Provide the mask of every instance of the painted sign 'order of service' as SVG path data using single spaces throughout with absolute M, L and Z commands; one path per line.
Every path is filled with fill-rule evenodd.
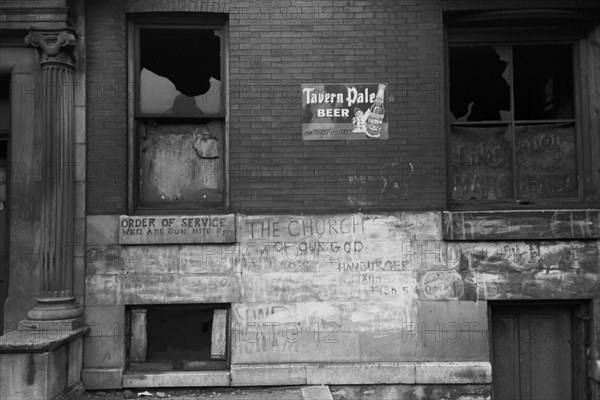
M 302 84 L 302 101 L 303 111 L 302 124 L 303 140 L 349 140 L 388 139 L 387 90 L 387 84 Z

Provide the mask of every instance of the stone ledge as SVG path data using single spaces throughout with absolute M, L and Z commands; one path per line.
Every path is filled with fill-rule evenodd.
M 33 330 L 9 332 L 0 337 L 0 354 L 15 353 L 42 353 L 51 351 L 67 343 L 87 334 L 90 327 L 82 327 L 74 330 L 43 330 L 39 331 Z
M 240 364 L 231 366 L 232 386 L 306 385 L 333 385 L 356 384 L 364 385 L 375 384 L 471 384 L 486 384 L 491 382 L 491 364 L 486 361 L 481 362 L 404 362 L 317 364 Z
M 387 362 L 383 363 L 368 363 L 307 365 L 307 384 L 311 385 L 322 384 L 378 384 L 382 383 L 389 384 L 414 384 L 416 379 L 415 372 L 415 364 L 410 362 Z
M 443 236 L 445 240 L 456 241 L 501 240 L 551 240 L 574 239 L 595 239 L 600 238 L 600 209 L 589 209 L 577 210 L 526 210 L 459 212 L 443 212 Z
M 230 386 L 231 380 L 231 373 L 227 371 L 195 372 L 178 371 L 173 372 L 151 373 L 124 373 L 121 385 L 125 388 L 134 388 L 139 387 L 143 388 L 156 387 L 199 387 L 222 386 Z
M 281 385 L 303 385 L 307 384 L 306 369 L 306 365 L 302 364 L 259 364 L 255 365 L 231 365 L 231 386 L 258 386 Z
M 486 384 L 491 383 L 492 379 L 491 363 L 487 362 L 423 362 L 415 364 L 416 372 L 416 384 Z

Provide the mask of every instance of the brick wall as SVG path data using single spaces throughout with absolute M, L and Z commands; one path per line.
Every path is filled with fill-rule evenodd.
M 230 9 L 229 71 L 230 87 L 230 155 L 231 203 L 233 211 L 251 213 L 291 211 L 315 212 L 328 211 L 419 209 L 443 209 L 445 204 L 443 69 L 443 34 L 440 1 L 352 1 L 306 1 L 233 2 Z M 140 3 L 89 2 L 88 11 L 88 136 L 88 210 L 90 214 L 124 213 L 127 209 L 127 160 L 126 39 L 125 12 L 128 7 L 141 12 Z M 302 142 L 300 84 L 314 82 L 360 83 L 387 82 L 392 100 L 389 107 L 390 137 L 387 141 L 345 141 Z M 182 2 L 182 10 L 204 9 L 196 2 Z M 220 8 L 211 0 L 205 9 L 227 9 L 229 1 Z M 159 2 L 150 2 L 148 11 L 161 10 Z
M 326 1 L 298 0 L 238 1 L 201 0 L 174 2 L 107 1 L 89 2 L 87 23 L 88 43 L 88 214 L 122 213 L 127 211 L 127 148 L 126 11 L 229 11 L 230 149 L 231 211 L 246 213 L 411 210 L 438 210 L 446 208 L 444 53 L 443 10 L 497 7 L 498 1 L 476 2 L 465 0 L 382 0 Z M 388 82 L 390 99 L 388 113 L 390 126 L 389 141 L 302 141 L 300 84 L 317 82 L 342 83 Z M 528 6 L 543 7 L 543 2 L 531 1 Z

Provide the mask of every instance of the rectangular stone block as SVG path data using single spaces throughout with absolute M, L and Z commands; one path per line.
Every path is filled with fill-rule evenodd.
M 396 362 L 408 360 L 416 360 L 418 348 L 420 344 L 418 336 L 413 334 L 410 330 L 412 326 L 408 325 L 403 330 L 387 331 L 383 331 L 361 332 L 359 337 L 360 343 L 360 358 L 362 362 Z
M 130 274 L 122 278 L 122 300 L 127 304 L 152 304 L 169 302 L 174 303 L 233 303 L 239 301 L 241 288 L 239 275 L 172 274 Z
M 122 388 L 122 382 L 123 368 L 84 368 L 81 373 L 83 385 L 86 390 L 101 390 L 118 389 Z
M 219 372 L 215 371 L 207 372 L 193 372 L 183 371 L 179 372 L 175 371 L 173 372 L 151 373 L 129 373 L 123 375 L 123 388 L 138 388 L 142 387 L 146 388 L 155 387 L 205 387 L 230 386 L 230 373 L 226 371 Z
M 147 309 L 133 309 L 130 314 L 131 320 L 131 333 L 130 356 L 132 362 L 145 362 L 147 353 Z
M 596 238 L 600 237 L 600 212 L 596 210 L 558 210 L 556 211 L 499 211 L 457 212 L 444 212 L 444 238 L 450 240 L 522 240 Z
M 179 247 L 178 271 L 173 271 L 185 274 L 215 274 L 224 275 L 241 273 L 241 265 L 238 261 L 238 246 L 234 245 L 218 244 L 208 244 L 204 245 L 183 245 Z
M 112 275 L 88 275 L 86 278 L 86 295 L 85 300 L 87 305 L 116 305 L 123 304 L 121 289 L 121 283 L 119 277 Z
M 413 363 L 399 363 L 375 363 L 355 364 L 319 365 L 311 364 L 306 366 L 307 374 L 307 384 L 334 385 L 352 384 L 356 385 L 369 384 L 415 384 L 415 367 Z
M 231 356 L 232 364 L 267 363 L 294 363 L 317 362 L 360 362 L 359 345 L 359 334 L 352 332 L 338 332 L 332 335 L 322 335 L 302 329 L 296 325 L 288 325 L 280 328 L 280 332 L 275 332 L 264 330 L 255 325 L 248 325 L 237 333 L 232 332 L 231 342 L 232 348 Z
M 84 357 L 83 362 L 84 368 L 121 368 L 125 366 L 125 343 L 123 338 L 106 336 L 100 337 L 88 337 L 84 338 Z
M 327 333 L 341 330 L 349 332 L 375 332 L 402 331 L 407 325 L 415 322 L 417 317 L 415 301 L 410 299 L 399 300 L 395 301 L 367 302 L 329 302 L 275 303 L 240 303 L 232 305 L 232 327 L 239 330 L 244 326 L 250 324 L 257 324 L 263 329 L 273 326 L 278 332 L 287 324 L 298 324 L 306 331 Z
M 231 386 L 261 386 L 284 385 L 304 385 L 307 383 L 306 376 L 306 366 L 303 364 L 276 364 L 268 365 L 264 364 L 242 365 L 237 365 L 233 364 L 231 367 Z
M 84 308 L 84 314 L 85 324 L 90 327 L 90 331 L 86 337 L 108 336 L 115 337 L 113 336 L 124 337 L 125 335 L 125 305 L 88 305 L 86 304 Z
M 491 364 L 484 361 L 482 362 L 424 362 L 415 364 L 416 374 L 416 384 L 486 384 L 491 383 L 492 374 L 491 373 Z
M 359 301 L 387 301 L 412 299 L 416 297 L 416 280 L 413 272 L 383 272 L 381 273 L 355 273 L 349 274 L 327 273 L 242 273 L 243 289 L 243 301 L 255 303 L 275 303 L 329 301 L 335 302 L 352 300 Z M 295 288 L 289 291 L 288 288 Z
M 443 250 L 445 245 L 441 240 L 439 221 L 439 215 L 432 213 L 407 213 L 390 215 L 372 215 L 294 216 L 239 216 L 238 223 L 241 265 L 244 272 L 327 272 L 336 273 L 381 272 L 398 272 L 440 268 L 444 267 Z

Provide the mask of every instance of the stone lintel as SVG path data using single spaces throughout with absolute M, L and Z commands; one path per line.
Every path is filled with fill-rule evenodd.
M 558 210 L 552 209 L 550 210 L 515 210 L 443 212 L 443 236 L 445 240 L 467 241 L 496 240 L 550 240 L 595 239 L 600 238 L 600 209 L 574 209 Z

